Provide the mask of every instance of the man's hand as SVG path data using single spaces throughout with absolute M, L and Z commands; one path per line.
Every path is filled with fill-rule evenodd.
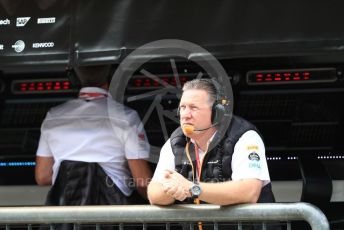
M 148 199 L 147 196 L 147 187 L 151 179 L 152 175 L 152 173 L 149 165 L 147 161 L 143 159 L 129 159 L 128 162 L 129 167 L 135 183 L 136 188 L 138 192 L 143 198 Z
M 164 177 L 163 186 L 164 192 L 172 197 L 177 200 L 182 201 L 186 199 L 186 198 L 191 196 L 190 195 L 189 188 L 191 187 L 192 183 L 185 178 L 180 174 L 174 171 L 168 170 L 166 170 L 165 173 Z

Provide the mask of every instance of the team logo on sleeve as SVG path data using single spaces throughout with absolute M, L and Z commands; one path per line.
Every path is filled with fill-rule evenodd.
M 146 141 L 146 137 L 144 132 L 140 132 L 137 134 L 138 138 L 138 142 L 140 147 L 142 148 L 146 148 L 147 146 L 146 147 L 147 142 Z
M 256 152 L 251 152 L 253 153 L 250 153 L 248 157 L 250 159 L 248 160 L 255 161 L 260 161 L 260 157 L 259 156 Z
M 255 152 L 251 152 L 248 156 L 249 161 L 250 160 L 249 164 L 249 168 L 260 169 L 261 167 L 260 163 L 260 159 L 259 155 Z
M 143 133 L 139 133 L 138 136 L 139 140 L 143 142 L 145 141 L 145 134 Z

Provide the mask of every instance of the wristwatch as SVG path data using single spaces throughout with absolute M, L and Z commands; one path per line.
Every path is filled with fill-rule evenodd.
M 201 188 L 197 182 L 195 183 L 193 183 L 190 188 L 189 190 L 191 194 L 191 198 L 194 198 L 192 199 L 198 198 L 202 191 Z

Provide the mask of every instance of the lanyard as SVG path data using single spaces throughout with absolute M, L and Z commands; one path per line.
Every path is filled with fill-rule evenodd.
M 194 144 L 195 153 L 196 157 L 196 161 L 197 177 L 196 179 L 199 183 L 200 181 L 201 172 L 201 168 L 202 162 L 200 160 L 199 154 L 199 150 L 196 144 Z M 198 228 L 199 230 L 203 230 L 202 222 L 198 222 Z M 198 198 L 197 197 L 194 201 L 195 204 L 200 204 L 200 199 Z
M 199 156 L 199 150 L 196 143 L 195 145 L 194 143 L 194 149 L 196 161 L 196 169 L 195 171 L 194 168 L 193 162 L 189 151 L 190 144 L 191 143 L 187 142 L 185 150 L 186 151 L 186 155 L 188 159 L 191 164 L 192 170 L 193 179 L 194 183 L 196 181 L 200 182 L 201 175 L 201 171 L 202 163 Z M 195 177 L 194 173 L 196 171 L 197 175 Z
M 201 163 L 199 155 L 199 151 L 197 146 L 198 145 L 194 144 L 195 153 L 196 161 L 197 177 L 198 182 L 200 182 L 201 170 Z
M 200 161 L 198 148 L 196 144 L 194 144 L 195 153 L 196 159 L 196 170 L 197 176 L 195 179 L 194 171 L 194 167 L 190 156 L 189 149 L 189 142 L 187 142 L 186 147 L 186 154 L 191 164 L 192 170 L 193 180 L 195 183 L 195 180 L 200 181 L 201 171 L 201 163 Z M 202 222 L 198 222 L 198 230 L 203 230 L 202 226 Z M 200 199 L 198 198 L 197 197 L 194 201 L 195 204 L 200 204 Z

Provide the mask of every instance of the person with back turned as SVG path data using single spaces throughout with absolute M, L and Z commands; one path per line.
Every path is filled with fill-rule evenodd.
M 149 146 L 144 129 L 137 112 L 113 100 L 108 91 L 108 80 L 111 65 L 102 66 L 91 66 L 79 67 L 75 69 L 76 74 L 80 81 L 82 86 L 77 99 L 70 100 L 51 109 L 47 114 L 41 128 L 41 135 L 37 152 L 35 173 L 37 184 L 42 185 L 53 185 L 47 197 L 46 205 L 81 205 L 104 204 L 131 204 L 136 203 L 133 193 L 135 188 L 142 197 L 147 197 L 146 189 L 151 177 L 150 166 L 146 160 L 149 156 Z

